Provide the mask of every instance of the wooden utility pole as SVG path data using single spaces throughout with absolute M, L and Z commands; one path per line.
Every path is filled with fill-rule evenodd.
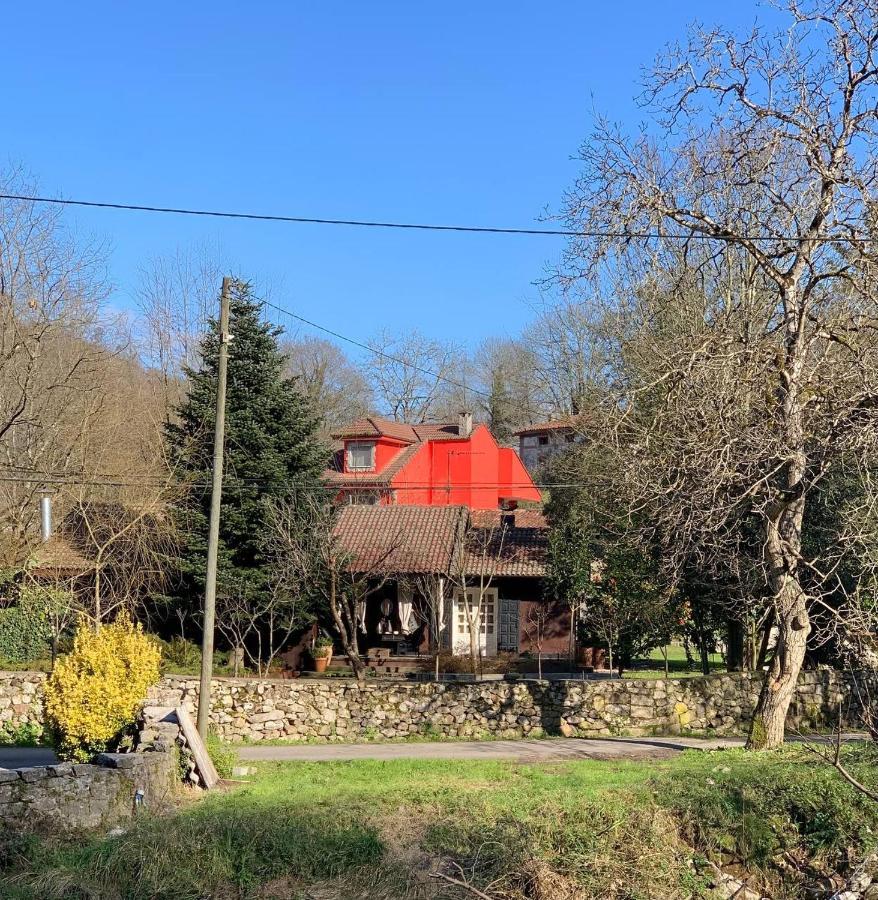
M 228 346 L 231 339 L 229 332 L 229 309 L 232 278 L 223 277 L 220 304 L 218 368 L 211 499 L 203 624 L 202 654 L 199 697 L 197 719 L 197 730 L 202 739 L 206 739 L 208 730 L 214 642 L 216 591 L 220 514 L 223 472 L 226 386 L 227 378 Z

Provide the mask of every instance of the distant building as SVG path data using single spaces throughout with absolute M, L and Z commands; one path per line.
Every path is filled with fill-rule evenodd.
M 540 423 L 517 430 L 514 434 L 519 438 L 519 456 L 530 473 L 534 474 L 551 458 L 564 450 L 571 444 L 582 440 L 581 433 L 572 419 L 567 418 Z
M 471 415 L 462 414 L 457 423 L 421 424 L 415 425 L 391 421 L 377 416 L 366 417 L 334 432 L 332 436 L 338 443 L 333 466 L 327 473 L 327 481 L 338 488 L 338 500 L 355 504 L 446 506 L 462 506 L 478 510 L 514 509 L 519 501 L 541 502 L 541 495 L 515 449 L 500 446 L 484 424 L 473 425 Z

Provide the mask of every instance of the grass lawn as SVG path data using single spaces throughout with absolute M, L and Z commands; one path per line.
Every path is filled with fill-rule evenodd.
M 623 677 L 627 679 L 653 679 L 665 677 L 665 659 L 662 647 L 652 650 L 646 660 L 635 660 L 635 667 L 624 671 Z M 698 677 L 702 675 L 699 658 L 694 659 L 695 668 L 690 670 L 685 654 L 684 646 L 678 644 L 671 644 L 667 646 L 668 662 L 668 673 L 670 678 Z M 709 664 L 711 672 L 725 672 L 725 664 L 721 654 L 709 654 Z
M 853 792 L 834 772 L 820 767 L 799 748 L 776 754 L 747 754 L 742 751 L 693 752 L 662 762 L 582 761 L 552 765 L 515 765 L 504 762 L 399 761 L 262 765 L 251 783 L 211 794 L 163 819 L 142 818 L 125 835 L 63 842 L 8 833 L 0 849 L 0 896 L 14 900 L 41 898 L 270 898 L 472 898 L 473 894 L 431 873 L 468 882 L 489 897 L 516 900 L 709 897 L 710 858 L 723 865 L 744 868 L 771 885 L 774 897 L 801 896 L 802 877 L 774 863 L 780 857 L 823 869 L 837 867 L 850 851 L 855 857 L 873 846 L 878 832 L 878 807 Z M 859 749 L 849 759 L 859 776 L 874 786 L 878 780 L 875 751 Z

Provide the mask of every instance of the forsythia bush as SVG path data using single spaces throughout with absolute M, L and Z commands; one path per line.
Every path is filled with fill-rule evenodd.
M 58 659 L 45 686 L 45 709 L 50 726 L 55 733 L 59 756 L 66 759 L 83 761 L 104 750 L 133 721 L 149 687 L 159 680 L 160 650 L 155 642 L 125 615 L 96 632 L 82 624 L 77 632 L 71 652 Z

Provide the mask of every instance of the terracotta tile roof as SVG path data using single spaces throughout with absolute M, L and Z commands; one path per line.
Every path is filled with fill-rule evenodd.
M 355 571 L 384 571 L 416 574 L 458 571 L 461 563 L 453 558 L 460 546 L 459 537 L 468 520 L 468 509 L 458 506 L 440 507 L 414 506 L 348 505 L 340 510 L 336 533 L 343 546 L 352 555 Z M 549 531 L 544 527 L 519 527 L 505 528 L 479 527 L 476 520 L 487 521 L 487 517 L 473 515 L 473 529 L 468 532 L 466 544 L 465 569 L 470 576 L 541 577 L 545 574 Z
M 353 568 L 357 571 L 384 571 L 416 574 L 448 572 L 459 533 L 466 521 L 466 508 L 457 506 L 442 507 L 412 506 L 347 505 L 340 511 L 335 533 L 345 550 L 351 554 Z
M 426 423 L 412 426 L 419 440 L 423 441 L 438 440 L 466 440 L 468 438 L 459 434 L 459 425 L 451 423 Z
M 401 449 L 387 465 L 379 472 L 351 472 L 347 473 L 334 469 L 327 470 L 324 474 L 326 481 L 334 485 L 344 486 L 353 485 L 365 487 L 376 486 L 387 486 L 398 473 L 421 448 L 421 443 L 416 443 Z M 343 465 L 343 458 L 339 458 L 337 465 Z
M 372 438 L 385 437 L 410 443 L 434 440 L 466 440 L 459 433 L 459 426 L 455 423 L 428 423 L 412 424 L 397 422 L 376 416 L 365 417 L 332 432 L 332 439 Z
M 485 528 L 475 527 L 468 535 L 468 551 L 465 564 L 467 573 L 476 576 L 481 575 L 499 577 L 543 577 L 546 572 L 549 533 L 547 528 L 512 527 L 502 528 Z
M 552 431 L 575 430 L 579 424 L 575 418 L 571 417 L 560 419 L 552 420 L 531 425 L 514 431 L 513 434 L 517 436 L 522 436 L 536 434 L 548 431 Z
M 541 509 L 527 508 L 520 508 L 513 511 L 507 512 L 499 509 L 481 510 L 472 510 L 471 519 L 474 527 L 483 528 L 499 527 L 503 516 L 512 516 L 515 528 L 548 528 L 548 522 Z
M 47 573 L 70 575 L 86 574 L 94 569 L 94 564 L 77 551 L 66 538 L 55 534 L 47 541 L 37 547 L 31 558 L 30 569 L 34 574 Z
M 331 436 L 335 439 L 388 437 L 392 439 L 410 443 L 418 441 L 419 439 L 412 425 L 393 421 L 377 416 L 369 416 L 358 420 L 342 428 L 333 431 Z

